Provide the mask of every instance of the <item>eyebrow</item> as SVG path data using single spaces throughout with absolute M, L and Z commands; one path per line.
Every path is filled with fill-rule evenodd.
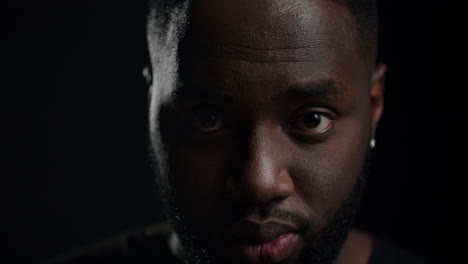
M 189 100 L 190 99 L 201 99 L 199 98 L 208 99 L 221 99 L 227 101 L 233 101 L 232 96 L 221 89 L 218 89 L 210 87 L 201 87 L 195 86 L 189 85 L 191 86 L 185 86 L 178 89 L 172 93 L 173 98 Z
M 292 85 L 272 98 L 275 100 L 280 100 L 284 98 L 294 98 L 298 99 L 303 98 L 325 98 L 333 100 L 337 100 L 343 96 L 345 92 L 345 86 L 339 82 L 333 79 L 320 79 Z M 223 90 L 208 86 L 204 87 L 189 85 L 176 90 L 172 94 L 173 98 L 185 100 L 196 99 L 213 99 L 225 101 L 234 101 L 233 96 Z
M 277 99 L 284 97 L 302 98 L 307 97 L 324 98 L 328 98 L 333 100 L 337 100 L 343 97 L 345 93 L 345 86 L 339 82 L 333 79 L 324 79 L 320 80 L 316 80 L 290 86 L 287 90 L 277 95 Z

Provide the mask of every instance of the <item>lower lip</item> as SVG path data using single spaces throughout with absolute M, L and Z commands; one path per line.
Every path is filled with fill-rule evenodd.
M 284 260 L 290 255 L 295 243 L 297 243 L 298 238 L 296 234 L 290 233 L 281 236 L 269 242 L 261 244 L 239 244 L 238 248 L 241 254 L 248 262 L 253 263 L 258 263 L 262 262 L 271 263 L 278 263 Z

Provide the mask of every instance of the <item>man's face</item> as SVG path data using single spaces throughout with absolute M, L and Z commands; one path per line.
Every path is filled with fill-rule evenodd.
M 345 7 L 326 1 L 268 1 L 236 0 L 222 1 L 208 0 L 195 2 L 192 6 L 191 24 L 180 47 L 180 87 L 162 107 L 161 119 L 161 133 L 168 155 L 169 176 L 174 195 L 171 204 L 177 212 L 172 216 L 187 247 L 201 248 L 212 259 L 219 259 L 226 263 L 295 263 L 307 248 L 320 245 L 326 233 L 333 229 L 343 210 L 349 202 L 362 171 L 371 137 L 382 108 L 380 87 L 372 88 L 372 68 L 358 49 L 351 13 Z

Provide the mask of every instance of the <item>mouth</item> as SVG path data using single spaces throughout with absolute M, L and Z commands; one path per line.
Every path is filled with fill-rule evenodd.
M 237 226 L 234 230 L 233 237 L 231 241 L 231 248 L 234 254 L 240 258 L 243 262 L 250 263 L 279 263 L 288 258 L 299 246 L 300 240 L 297 232 L 298 228 L 290 224 L 272 221 L 261 223 L 246 221 Z
M 251 243 L 238 243 L 236 248 L 241 257 L 249 263 L 279 263 L 288 257 L 294 249 L 294 245 L 297 244 L 298 239 L 298 235 L 293 233 L 287 233 L 276 238 L 268 242 L 255 244 Z

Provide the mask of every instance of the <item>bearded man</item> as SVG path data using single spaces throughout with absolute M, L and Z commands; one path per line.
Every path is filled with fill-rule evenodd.
M 383 110 L 384 78 L 386 66 L 376 62 L 377 44 L 377 14 L 375 1 L 369 0 L 153 0 L 150 6 L 147 35 L 151 62 L 150 79 L 150 135 L 157 178 L 169 223 L 124 236 L 119 242 L 112 241 L 76 255 L 71 261 L 113 261 L 119 263 L 275 263 L 345 264 L 428 263 L 423 259 L 370 234 L 355 230 L 352 226 L 366 178 L 366 166 L 375 143 L 374 135 Z

